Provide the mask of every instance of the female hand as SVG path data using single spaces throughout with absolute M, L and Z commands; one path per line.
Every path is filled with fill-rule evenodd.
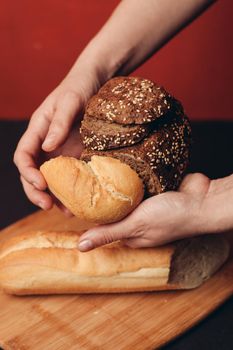
M 70 136 L 70 132 L 76 118 L 80 115 L 87 100 L 106 80 L 117 74 L 128 74 L 155 52 L 179 30 L 211 4 L 214 0 L 198 0 L 176 2 L 176 7 L 173 15 L 167 18 L 167 14 L 174 1 L 170 0 L 166 1 L 141 1 L 128 0 L 121 2 L 107 22 L 90 42 L 78 58 L 70 72 L 60 85 L 52 92 L 34 113 L 29 124 L 28 128 L 19 143 L 15 153 L 14 161 L 19 170 L 24 189 L 29 199 L 35 204 L 44 209 L 50 209 L 53 203 L 52 199 L 47 193 L 43 192 L 46 188 L 46 183 L 38 168 L 44 156 L 51 157 L 51 151 L 57 150 L 63 145 L 62 151 L 69 155 L 79 155 L 80 145 L 75 149 L 71 147 L 75 138 L 75 134 Z M 66 144 L 63 143 L 71 137 L 71 141 Z M 155 24 L 159 30 L 154 32 Z
M 202 210 L 204 200 L 208 192 L 210 184 L 210 180 L 205 176 L 197 173 L 198 174 L 191 174 L 186 176 L 177 192 L 168 192 L 150 198 L 141 203 L 131 214 L 121 221 L 117 223 L 99 226 L 89 230 L 81 236 L 79 244 L 79 250 L 86 251 L 95 248 L 99 246 L 119 240 L 123 240 L 126 245 L 134 248 L 143 247 L 151 247 L 159 245 L 185 237 L 204 233 L 204 224 L 202 220 L 203 214 Z
M 28 127 L 21 139 L 15 152 L 14 161 L 19 170 L 22 183 L 25 192 L 28 197 L 34 204 L 39 206 L 43 209 L 50 209 L 54 201 L 50 195 L 44 192 L 47 186 L 44 178 L 38 169 L 41 163 L 47 159 L 61 154 L 70 156 L 79 157 L 82 147 L 80 143 L 79 135 L 77 122 L 80 118 L 85 104 L 88 98 L 98 89 L 99 85 L 98 79 L 92 78 L 96 75 L 89 76 L 86 71 L 68 75 L 63 81 L 45 100 L 37 110 L 33 114 Z

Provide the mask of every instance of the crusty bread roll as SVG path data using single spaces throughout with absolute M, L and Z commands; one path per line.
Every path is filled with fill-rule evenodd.
M 89 163 L 70 157 L 59 156 L 44 163 L 40 169 L 45 178 L 50 190 L 74 215 L 83 220 L 96 223 L 103 224 L 119 221 L 131 212 L 140 202 L 144 196 L 143 184 L 137 173 L 127 165 L 114 158 L 108 157 L 93 156 Z
M 0 287 L 7 293 L 20 295 L 33 294 L 93 293 L 108 292 L 106 293 L 124 292 L 165 290 L 174 289 L 188 289 L 197 287 L 219 269 L 226 260 L 229 254 L 229 243 L 219 236 L 203 236 L 182 241 L 162 247 L 134 249 L 126 247 L 119 242 L 101 247 L 86 253 L 80 252 L 77 248 L 80 234 L 73 232 L 31 232 L 29 233 L 22 233 L 8 240 L 0 246 Z

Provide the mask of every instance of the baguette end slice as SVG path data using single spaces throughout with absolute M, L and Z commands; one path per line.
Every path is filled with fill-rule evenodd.
M 178 285 L 183 289 L 191 289 L 197 287 L 210 277 L 222 266 L 229 256 L 230 250 L 229 242 L 224 238 L 217 235 L 205 235 L 207 236 L 197 237 L 185 240 L 179 242 L 173 255 L 171 263 L 171 268 L 168 283 L 175 286 Z

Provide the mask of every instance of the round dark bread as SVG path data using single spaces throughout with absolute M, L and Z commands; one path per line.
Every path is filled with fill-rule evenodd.
M 82 121 L 80 131 L 81 136 L 81 140 L 84 146 L 93 150 L 98 150 L 100 151 L 110 149 L 118 148 L 122 146 L 131 146 L 140 141 L 148 135 L 152 127 L 150 124 L 141 125 L 137 124 L 124 125 L 101 120 L 96 118 L 85 115 Z
M 145 192 L 146 196 L 154 195 L 160 193 L 170 190 L 174 190 L 178 188 L 181 182 L 189 163 L 191 138 L 191 129 L 188 119 L 181 111 L 177 101 L 177 109 L 157 121 L 154 126 L 154 130 L 145 139 L 133 146 L 119 148 L 114 150 L 104 151 L 94 151 L 86 148 L 81 155 L 81 159 L 86 161 L 91 159 L 92 155 L 96 155 L 108 156 L 116 158 L 129 165 L 132 169 L 136 171 L 143 181 L 145 186 Z
M 157 85 L 152 81 L 138 77 L 117 77 L 110 80 L 101 87 L 97 94 L 90 99 L 85 110 L 85 114 L 92 117 L 106 121 L 115 122 L 121 124 L 142 124 L 149 123 L 159 118 L 168 112 L 171 107 L 171 96 L 164 88 Z

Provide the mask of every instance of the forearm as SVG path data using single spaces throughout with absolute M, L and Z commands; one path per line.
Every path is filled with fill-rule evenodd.
M 228 231 L 233 230 L 233 175 L 217 180 L 211 180 L 209 188 L 202 205 L 201 212 L 202 220 L 200 220 L 203 226 L 203 230 L 208 233 L 217 232 L 224 232 Z
M 78 59 L 71 71 L 73 74 L 80 66 L 89 67 L 90 71 L 94 67 L 95 72 L 98 76 L 100 83 L 117 74 L 128 74 L 132 71 L 162 46 L 181 29 L 207 8 L 215 0 L 181 0 L 177 1 L 171 0 L 123 0 L 114 11 L 112 15 L 100 31 L 90 42 Z

